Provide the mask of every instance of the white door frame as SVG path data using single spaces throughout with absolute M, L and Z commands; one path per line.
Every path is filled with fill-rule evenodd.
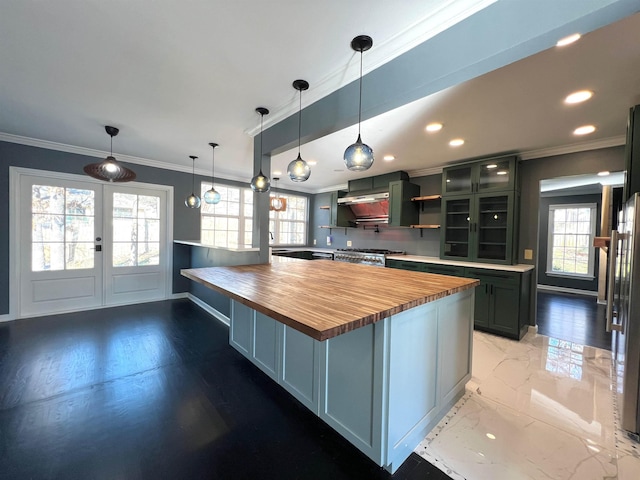
M 24 247 L 19 241 L 21 221 L 27 220 L 20 218 L 20 180 L 23 175 L 38 176 L 45 178 L 91 183 L 102 186 L 106 183 L 88 176 L 10 166 L 9 171 L 9 227 L 10 231 L 9 246 L 9 317 L 2 320 L 13 320 L 21 317 L 19 312 L 20 298 L 20 280 L 21 276 L 20 265 L 21 251 Z M 173 186 L 152 184 L 139 182 L 131 182 L 132 186 L 162 190 L 166 192 L 167 203 L 166 208 L 166 245 L 164 259 L 166 266 L 164 291 L 164 299 L 172 297 L 173 261 L 173 196 L 174 190 Z M 105 305 L 96 308 L 105 308 Z

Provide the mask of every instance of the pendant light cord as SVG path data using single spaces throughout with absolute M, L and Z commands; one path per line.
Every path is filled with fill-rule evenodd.
M 260 174 L 263 176 L 261 168 L 262 164 L 263 141 L 263 120 L 264 114 L 261 113 L 261 121 L 260 140 Z
M 111 135 L 110 137 L 111 141 L 110 152 L 110 156 L 113 156 L 113 147 L 112 149 L 113 136 Z
M 195 190 L 195 158 L 193 158 L 192 161 L 192 194 L 194 194 Z
M 301 143 L 301 103 L 302 89 L 300 89 L 299 92 L 299 133 L 298 150 L 298 154 L 300 157 Z
M 358 133 L 360 137 L 361 110 L 362 100 L 362 73 L 363 53 L 361 49 L 360 51 L 361 55 L 360 64 L 360 71 L 359 88 L 360 92 L 359 93 L 359 109 L 358 128 Z
M 212 189 L 214 188 L 214 184 L 213 186 L 214 180 L 214 176 L 215 158 L 215 147 L 212 147 L 212 178 L 211 176 Z

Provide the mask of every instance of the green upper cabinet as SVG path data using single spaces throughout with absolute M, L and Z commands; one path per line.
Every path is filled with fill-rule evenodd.
M 388 226 L 409 226 L 418 223 L 419 215 L 417 203 L 410 200 L 414 197 L 419 196 L 420 192 L 420 186 L 403 180 L 397 181 L 389 182 L 389 213 Z
M 462 165 L 445 168 L 443 172 L 443 190 L 441 216 L 442 233 L 440 254 L 441 258 L 504 264 L 513 264 L 516 240 L 517 208 L 517 180 L 516 176 L 517 160 L 514 156 L 488 159 Z
M 330 227 L 351 227 L 355 225 L 355 218 L 351 209 L 347 206 L 337 204 L 337 198 L 344 196 L 346 192 L 339 191 L 331 192 L 330 203 Z
M 515 192 L 505 193 L 488 193 L 455 197 L 445 197 L 442 201 L 442 219 L 441 258 L 504 264 L 513 264 L 513 253 L 515 214 L 514 200 Z
M 508 191 L 516 189 L 516 174 L 517 160 L 515 156 L 492 159 L 487 159 L 462 165 L 454 166 L 443 169 L 443 173 L 442 196 L 457 195 L 471 193 L 478 193 L 496 191 Z

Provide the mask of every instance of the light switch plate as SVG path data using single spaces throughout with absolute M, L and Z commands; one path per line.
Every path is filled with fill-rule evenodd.
M 317 240 L 315 238 L 313 241 L 313 245 L 316 245 L 317 244 Z
M 525 249 L 524 252 L 524 259 L 527 260 L 532 260 L 533 258 L 533 250 L 531 249 Z
M 351 247 L 352 245 L 352 241 L 348 240 L 347 243 L 346 241 L 347 247 Z

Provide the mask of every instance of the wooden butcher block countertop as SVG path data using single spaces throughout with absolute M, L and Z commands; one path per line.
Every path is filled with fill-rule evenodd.
M 297 260 L 292 262 L 279 262 L 238 266 L 183 269 L 181 274 L 285 324 L 317 340 L 322 341 L 367 325 L 403 311 L 462 291 L 477 286 L 478 280 L 331 261 L 327 260 Z

